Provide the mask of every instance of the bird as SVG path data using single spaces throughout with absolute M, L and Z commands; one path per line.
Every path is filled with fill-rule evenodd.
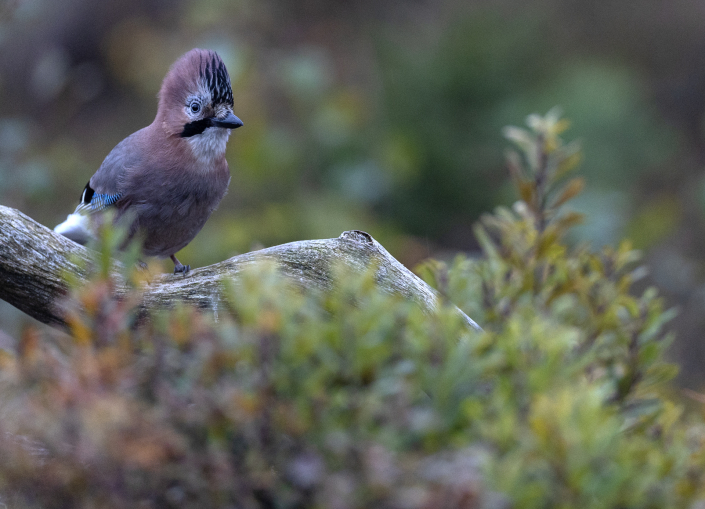
M 233 112 L 234 102 L 230 78 L 224 62 L 215 51 L 195 48 L 189 51 L 176 60 L 167 73 L 159 90 L 156 116 L 151 124 L 133 133 L 115 146 L 85 186 L 76 209 L 54 231 L 82 245 L 95 236 L 96 225 L 103 212 L 110 209 L 114 210 L 114 221 L 126 223 L 128 240 L 139 237 L 143 255 L 171 259 L 174 264 L 174 274 L 188 274 L 191 265 L 183 265 L 174 255 L 192 241 L 226 194 L 230 181 L 230 170 L 225 158 L 226 144 L 232 131 L 244 125 Z

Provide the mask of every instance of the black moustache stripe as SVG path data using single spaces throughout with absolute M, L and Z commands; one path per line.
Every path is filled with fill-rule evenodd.
M 195 121 L 185 124 L 183 130 L 180 134 L 180 137 L 191 137 L 202 133 L 209 127 L 213 127 L 212 118 L 206 118 L 199 120 Z

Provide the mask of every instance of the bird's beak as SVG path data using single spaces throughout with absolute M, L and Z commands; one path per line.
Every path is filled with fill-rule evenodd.
M 236 116 L 230 111 L 227 116 L 222 119 L 216 118 L 212 118 L 212 126 L 230 129 L 235 129 L 239 127 L 243 126 L 243 122 Z

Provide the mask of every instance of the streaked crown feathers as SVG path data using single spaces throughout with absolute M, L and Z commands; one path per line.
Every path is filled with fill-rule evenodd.
M 200 76 L 209 90 L 211 95 L 211 100 L 213 104 L 227 104 L 233 107 L 233 96 L 230 78 L 224 63 L 217 53 L 209 51 L 211 57 L 210 60 L 206 60 L 205 65 L 201 62 L 199 73 Z
M 164 115 L 170 108 L 183 108 L 189 95 L 200 92 L 209 94 L 211 104 L 215 106 L 222 104 L 233 107 L 233 96 L 230 78 L 224 63 L 218 54 L 213 50 L 192 49 L 181 57 L 174 63 L 165 77 L 159 93 L 159 108 Z

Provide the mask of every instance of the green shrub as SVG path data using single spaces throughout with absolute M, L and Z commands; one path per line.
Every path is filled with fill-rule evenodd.
M 676 368 L 663 361 L 663 351 L 671 338 L 661 330 L 669 316 L 653 288 L 636 297 L 629 290 L 644 270 L 632 266 L 637 257 L 628 244 L 594 253 L 584 246 L 570 248 L 562 239 L 580 217 L 562 208 L 583 186 L 578 178 L 559 184 L 579 160 L 578 148 L 558 138 L 566 124 L 554 113 L 529 117 L 529 130 L 506 130 L 521 152 L 509 155 L 511 173 L 521 198 L 512 210 L 501 208 L 484 218 L 476 231 L 484 252 L 481 260 L 458 257 L 450 266 L 429 260 L 418 271 L 440 291 L 446 304 L 430 317 L 412 303 L 378 291 L 372 271 L 364 277 L 351 277 L 340 267 L 338 288 L 328 294 L 301 291 L 279 276 L 274 266 L 256 266 L 227 291 L 229 306 L 216 317 L 185 307 L 159 314 L 149 323 L 135 327 L 139 288 L 121 303 L 113 299 L 106 267 L 111 242 L 103 242 L 102 268 L 88 285 L 74 290 L 68 316 L 73 338 L 48 338 L 30 330 L 24 335 L 18 355 L 0 357 L 2 419 L 0 423 L 0 496 L 7 507 L 78 508 L 146 507 L 321 508 L 636 508 L 691 507 L 705 496 L 703 481 L 705 427 L 697 416 L 686 417 L 667 389 Z M 468 330 L 450 303 L 458 305 L 486 328 L 482 334 Z

